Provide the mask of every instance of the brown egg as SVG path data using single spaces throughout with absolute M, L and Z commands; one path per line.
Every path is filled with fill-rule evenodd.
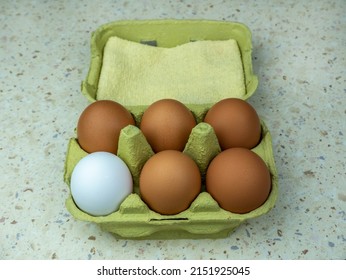
M 89 153 L 100 151 L 109 152 L 115 154 L 117 153 L 118 145 L 118 141 L 121 129 L 129 125 L 134 125 L 135 122 L 130 112 L 120 104 L 116 102 L 108 100 L 100 100 L 102 101 L 97 101 L 89 105 L 82 113 L 79 119 L 77 127 L 77 134 L 78 142 L 82 149 Z
M 201 178 L 199 170 L 195 162 L 188 156 L 181 152 L 173 150 L 166 150 L 153 155 L 145 164 L 140 175 L 139 187 L 141 197 L 146 204 L 154 211 L 158 213 L 167 215 L 176 214 L 187 209 L 200 192 L 201 190 Z
M 243 100 L 235 98 L 228 98 L 220 101 L 210 108 L 205 117 L 204 121 L 212 126 L 215 132 L 222 150 L 234 147 L 242 147 L 251 149 L 259 143 L 261 136 L 261 127 L 260 120 L 254 108 L 250 104 Z
M 250 150 L 243 148 L 231 148 L 220 153 L 212 160 L 207 170 L 206 179 L 206 189 L 215 200 L 219 203 L 220 207 L 234 213 L 247 213 L 261 206 L 268 198 L 271 188 L 271 178 L 270 173 L 265 163 L 260 156 Z
M 189 109 L 182 103 L 176 100 L 170 99 L 162 99 L 151 104 L 144 113 L 141 120 L 140 128 L 154 151 L 155 152 L 166 150 L 174 150 L 183 151 L 184 148 L 187 142 L 192 129 L 196 124 L 195 118 Z

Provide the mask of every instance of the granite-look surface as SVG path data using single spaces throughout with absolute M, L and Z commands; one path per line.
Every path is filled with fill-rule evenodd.
M 267 1 L 27 1 L 1 1 L 0 6 L 0 78 L 0 125 L 0 259 L 346 259 L 346 84 L 345 80 L 346 4 L 345 0 L 325 1 Z M 268 214 L 242 224 L 229 238 L 214 240 L 154 240 L 146 241 L 118 240 L 95 225 L 75 220 L 64 207 L 69 190 L 63 181 L 63 169 L 68 140 L 72 137 L 79 115 L 89 102 L 81 94 L 80 83 L 88 71 L 90 52 L 89 45 L 91 32 L 100 25 L 111 21 L 125 19 L 160 19 L 164 18 L 225 20 L 246 23 L 253 33 L 253 65 L 260 82 L 257 92 L 249 100 L 265 121 L 272 133 L 273 147 L 279 175 L 279 198 L 275 208 Z

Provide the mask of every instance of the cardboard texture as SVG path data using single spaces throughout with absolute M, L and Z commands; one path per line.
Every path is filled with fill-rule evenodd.
M 158 100 L 173 97 L 185 104 L 206 104 L 232 96 L 242 98 L 245 94 L 245 87 L 242 63 L 238 45 L 234 39 L 214 41 L 207 40 L 191 42 L 170 48 L 154 47 L 143 44 L 136 43 L 113 36 L 109 38 L 104 49 L 103 62 L 98 85 L 97 98 L 117 101 L 125 106 L 138 105 L 149 105 Z
M 140 198 L 138 184 L 140 171 L 144 164 L 154 153 L 139 128 L 141 117 L 148 105 L 138 104 L 132 104 L 125 107 L 132 113 L 136 121 L 136 126 L 128 126 L 122 130 L 119 141 L 118 156 L 123 159 L 130 169 L 134 182 L 134 193 L 127 197 L 121 205 L 119 210 L 107 216 L 95 217 L 87 214 L 80 210 L 74 203 L 70 194 L 65 204 L 69 212 L 77 219 L 97 223 L 103 230 L 108 231 L 121 238 L 136 239 L 166 239 L 189 238 L 225 238 L 244 221 L 263 215 L 273 208 L 277 199 L 278 187 L 277 173 L 272 148 L 271 134 L 262 119 L 262 141 L 252 150 L 260 156 L 266 163 L 270 171 L 272 180 L 272 190 L 266 202 L 258 208 L 246 214 L 237 214 L 221 209 L 216 202 L 205 190 L 205 186 L 202 186 L 202 191 L 187 210 L 175 215 L 162 215 L 150 210 Z M 104 48 L 109 38 L 115 36 L 136 43 L 155 45 L 160 48 L 171 48 L 194 41 L 206 40 L 211 41 L 224 41 L 232 39 L 237 42 L 241 57 L 244 86 L 244 90 L 240 96 L 238 91 L 235 96 L 246 100 L 255 92 L 258 84 L 257 77 L 252 73 L 251 50 L 251 33 L 245 25 L 238 23 L 200 20 L 151 20 L 147 21 L 119 21 L 103 25 L 92 34 L 91 45 L 91 60 L 88 75 L 82 83 L 82 93 L 92 102 L 98 99 L 98 84 L 102 71 Z M 202 121 L 209 108 L 219 100 L 201 105 L 200 102 L 185 104 L 193 113 L 198 124 L 192 131 L 183 153 L 185 153 L 195 160 L 200 170 L 203 180 L 209 163 L 221 150 L 214 132 L 210 126 Z M 69 185 L 72 172 L 74 167 L 87 153 L 80 148 L 77 139 L 73 138 L 69 142 L 65 165 L 64 181 Z M 117 101 L 116 91 L 112 100 Z M 231 92 L 229 97 L 234 97 Z

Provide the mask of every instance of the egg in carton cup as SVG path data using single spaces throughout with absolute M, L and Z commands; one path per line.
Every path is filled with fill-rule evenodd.
M 261 141 L 251 150 L 263 159 L 269 169 L 271 180 L 271 191 L 266 201 L 258 208 L 243 215 L 224 210 L 202 186 L 201 192 L 186 210 L 174 215 L 162 215 L 151 210 L 141 199 L 139 191 L 139 177 L 145 162 L 155 154 L 139 127 L 144 113 L 153 102 L 167 98 L 179 100 L 193 113 L 197 124 L 193 129 L 183 152 L 192 158 L 199 168 L 204 183 L 205 174 L 211 160 L 222 151 L 212 126 L 203 121 L 208 110 L 217 102 L 223 99 L 233 97 L 246 100 L 255 92 L 258 84 L 258 78 L 253 74 L 251 56 L 252 49 L 251 34 L 248 28 L 242 23 L 202 20 L 140 20 L 111 22 L 100 27 L 91 35 L 91 59 L 89 71 L 86 78 L 82 83 L 82 93 L 92 102 L 99 100 L 113 100 L 123 105 L 134 117 L 136 125 L 130 125 L 122 129 L 119 139 L 117 155 L 126 163 L 132 174 L 134 185 L 133 192 L 121 204 L 119 210 L 105 216 L 93 216 L 84 212 L 77 207 L 71 195 L 67 198 L 66 205 L 69 212 L 77 219 L 96 223 L 104 230 L 112 233 L 120 238 L 138 239 L 225 238 L 244 221 L 263 215 L 274 207 L 278 192 L 278 181 L 272 148 L 271 134 L 261 118 Z M 80 160 L 88 154 L 79 146 L 78 139 L 74 138 L 69 142 L 65 165 L 64 181 L 69 185 L 74 168 Z

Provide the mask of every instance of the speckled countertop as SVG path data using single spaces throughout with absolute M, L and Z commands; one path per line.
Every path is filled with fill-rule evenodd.
M 268 0 L 252 1 L 90 1 L 15 1 L 5 0 L 0 3 L 0 59 L 1 63 L 0 100 L 0 259 L 346 259 L 346 85 L 345 81 L 346 5 L 345 0 L 273 1 Z M 80 82 L 85 78 L 89 65 L 90 50 L 89 45 L 91 32 L 106 22 L 124 19 L 159 19 L 163 18 L 210 19 L 244 22 L 253 32 L 253 67 L 260 80 L 258 90 L 249 100 L 266 122 L 271 131 L 275 158 L 279 175 L 279 197 L 275 208 L 268 214 L 244 223 L 229 238 L 213 240 L 150 240 L 138 241 L 117 239 L 109 233 L 103 232 L 96 225 L 75 220 L 64 207 L 69 190 L 63 181 L 63 170 L 68 140 L 73 136 L 78 116 L 88 103 L 80 91 Z

